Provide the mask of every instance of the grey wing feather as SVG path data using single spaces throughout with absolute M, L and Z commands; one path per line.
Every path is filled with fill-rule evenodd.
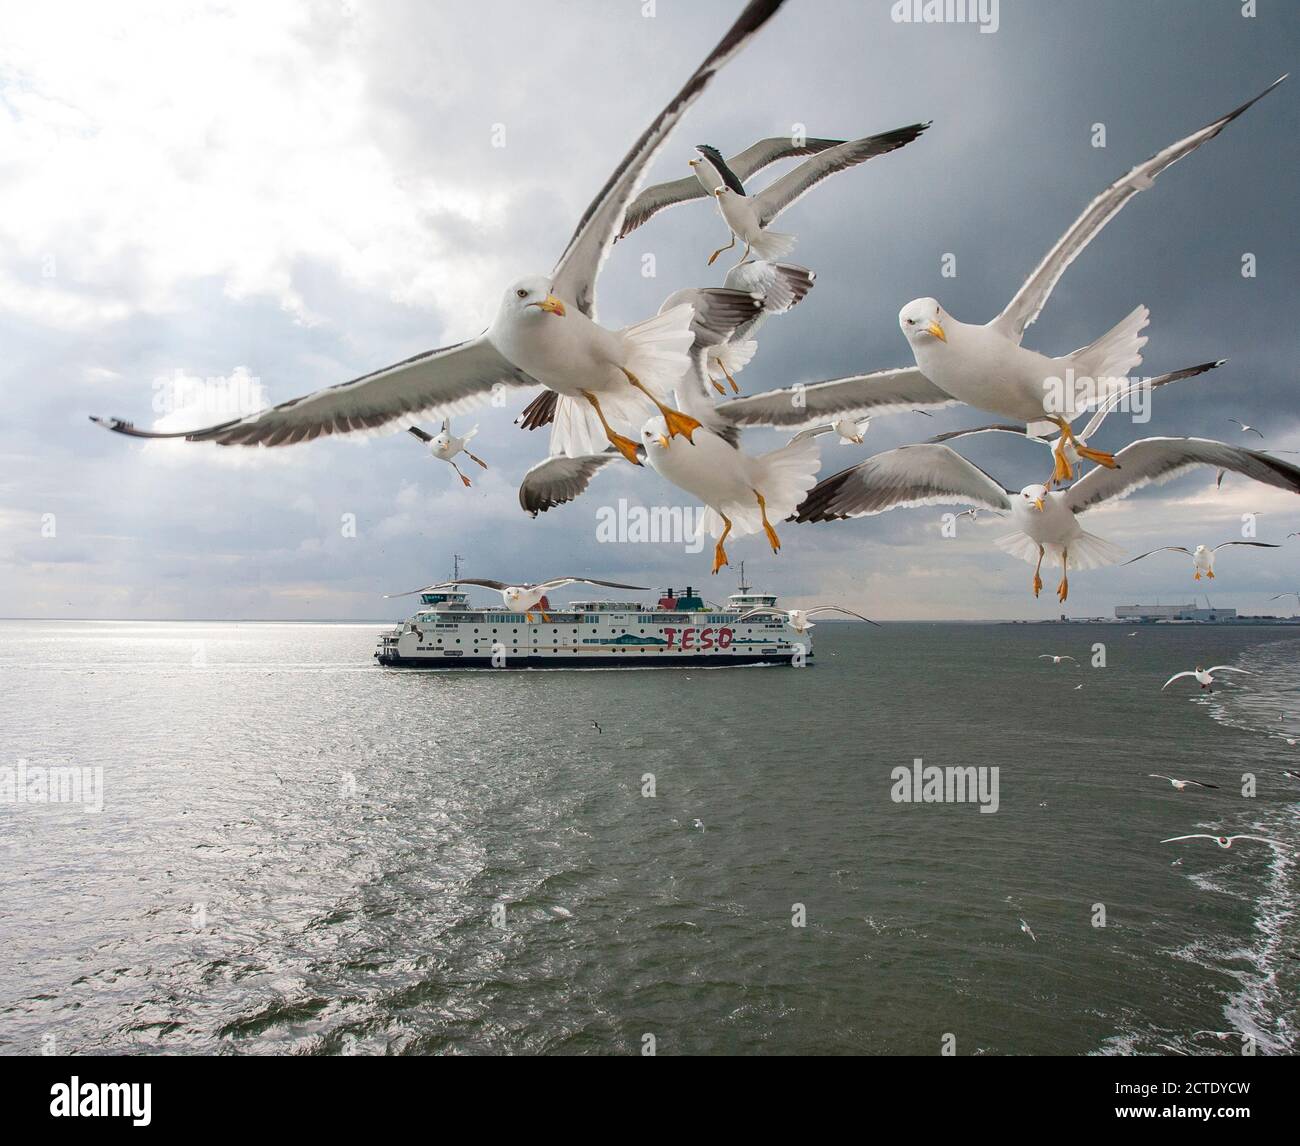
M 820 424 L 835 415 L 887 414 L 923 406 L 937 407 L 955 404 L 959 401 L 938 388 L 913 366 L 831 380 L 800 387 L 791 387 L 733 399 L 718 404 L 717 411 L 734 424 L 741 426 L 767 425 L 797 429 Z
M 613 447 L 601 454 L 573 457 L 562 455 L 552 456 L 527 471 L 519 487 L 519 501 L 523 509 L 534 516 L 556 506 L 572 501 L 582 494 L 598 472 L 611 462 L 622 457 Z
M 945 445 L 917 444 L 883 452 L 818 483 L 795 511 L 795 521 L 821 521 L 872 515 L 896 508 L 941 504 L 965 504 L 1003 511 L 1011 509 L 1008 492 L 992 477 Z
M 596 279 L 601 266 L 621 228 L 628 207 L 635 196 L 649 166 L 681 118 L 723 66 L 739 52 L 777 10 L 783 0 L 750 0 L 736 21 L 685 84 L 638 139 L 585 212 L 553 273 L 553 290 L 559 297 L 573 302 L 585 315 L 594 316 Z
M 818 154 L 847 142 L 839 139 L 807 138 L 797 144 L 793 136 L 767 137 L 727 160 L 728 165 L 741 181 L 745 181 L 770 164 L 784 159 Z
M 1125 565 L 1134 563 L 1143 559 L 1156 553 L 1168 551 L 1179 552 L 1193 557 L 1192 551 L 1185 547 L 1177 546 L 1167 546 L 1151 550 L 1137 556 L 1122 563 Z
M 1132 443 L 1115 454 L 1117 469 L 1095 468 L 1067 490 L 1065 496 L 1066 503 L 1073 512 L 1080 513 L 1106 500 L 1123 497 L 1148 484 L 1166 482 L 1196 465 L 1209 465 L 1300 494 L 1300 468 L 1262 453 L 1207 439 L 1154 437 Z
M 1164 149 L 1113 183 L 1094 199 L 1034 270 L 1004 310 L 992 323 L 1008 337 L 1019 343 L 1025 329 L 1035 320 L 1064 272 L 1090 242 L 1133 196 L 1151 186 L 1154 179 L 1167 168 L 1208 141 L 1286 78 L 1284 75 L 1254 98 L 1199 130 Z
M 90 418 L 111 431 L 141 438 L 216 442 L 220 445 L 277 446 L 309 441 L 323 435 L 373 430 L 394 421 L 431 411 L 454 412 L 482 403 L 498 383 L 512 388 L 541 385 L 511 363 L 483 336 L 470 341 L 418 355 L 382 370 L 288 401 L 255 414 L 201 429 L 173 432 L 144 431 L 117 419 Z
M 450 589 L 462 585 L 474 585 L 499 590 L 509 587 L 503 582 L 485 579 L 461 578 L 459 580 L 438 582 L 405 592 L 385 595 L 385 599 L 389 599 L 411 595 L 442 589 Z
M 869 137 L 843 143 L 824 151 L 805 161 L 753 197 L 760 225 L 766 227 L 822 180 L 876 157 L 896 150 L 915 140 L 931 124 L 918 123 Z
M 427 443 L 432 441 L 433 436 L 429 434 L 421 428 L 416 426 L 408 427 L 408 432 L 421 441 Z

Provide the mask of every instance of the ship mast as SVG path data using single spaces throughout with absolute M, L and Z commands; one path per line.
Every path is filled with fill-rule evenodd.
M 740 593 L 745 594 L 749 592 L 750 586 L 745 583 L 744 561 L 740 561 L 740 568 L 738 589 Z
M 452 579 L 453 583 L 458 583 L 459 579 L 459 570 L 460 564 L 463 559 L 461 555 L 453 553 L 453 575 Z

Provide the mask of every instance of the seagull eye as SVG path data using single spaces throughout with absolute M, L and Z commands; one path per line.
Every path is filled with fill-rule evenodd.
M 522 299 L 528 297 L 528 291 L 524 289 L 519 289 L 516 291 L 517 297 Z

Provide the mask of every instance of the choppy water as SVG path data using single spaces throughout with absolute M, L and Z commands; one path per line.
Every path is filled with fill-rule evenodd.
M 1280 772 L 1299 763 L 1300 666 L 1300 631 L 1289 629 L 1082 626 L 819 625 L 817 668 L 503 673 L 386 672 L 369 666 L 377 626 L 0 622 L 0 765 L 103 767 L 105 809 L 0 802 L 0 1051 L 7 1053 L 639 1053 L 648 1033 L 661 1053 L 938 1053 L 944 1034 L 955 1034 L 958 1053 L 1238 1053 L 1238 1032 L 1254 1035 L 1262 1053 L 1295 1053 L 1300 1035 L 1296 856 L 1261 845 L 1159 844 L 1164 836 L 1223 829 L 1300 842 L 1300 785 Z M 1000 808 L 892 802 L 890 770 L 919 756 L 928 764 L 999 767 Z M 1159 685 L 1193 663 L 1232 663 L 1256 671 L 1207 698 Z M 1219 790 L 1177 792 L 1150 771 L 1210 780 Z M 1084 665 L 1051 667 L 1038 652 L 1073 653 Z M 1088 667 L 1095 641 L 1107 644 L 1107 668 Z M 1242 798 L 1243 772 L 1257 776 L 1258 795 Z M 806 927 L 792 927 L 793 904 L 804 904 Z M 1106 927 L 1093 927 L 1094 904 L 1105 904 Z

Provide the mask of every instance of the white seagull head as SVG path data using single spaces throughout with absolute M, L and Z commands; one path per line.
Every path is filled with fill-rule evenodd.
M 532 275 L 517 280 L 508 287 L 501 303 L 499 315 L 515 318 L 542 318 L 548 316 L 564 317 L 566 313 L 565 304 L 552 293 L 552 284 L 548 276 Z
M 641 433 L 642 442 L 647 452 L 654 451 L 668 451 L 670 444 L 670 440 L 665 419 L 659 415 L 648 420 L 643 426 Z
M 1048 492 L 1045 486 L 1041 484 L 1032 484 L 1023 488 L 1020 492 L 1017 499 L 1013 500 L 1013 506 L 1024 511 L 1031 511 L 1042 512 L 1045 507 Z
M 947 338 L 944 323 L 948 316 L 935 298 L 926 297 L 914 300 L 906 304 L 899 312 L 899 322 L 901 330 L 912 345 L 932 345 L 936 340 L 946 342 Z

